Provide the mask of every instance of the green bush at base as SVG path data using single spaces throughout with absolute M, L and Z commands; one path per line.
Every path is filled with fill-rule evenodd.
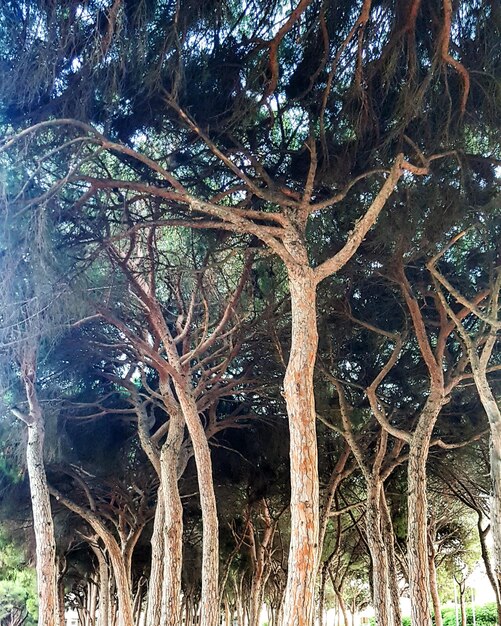
M 496 626 L 497 622 L 497 612 L 495 603 L 490 603 L 475 608 L 476 622 L 476 626 Z M 443 626 L 456 626 L 456 612 L 454 608 L 447 608 L 442 610 Z M 473 626 L 473 617 L 471 605 L 467 606 L 467 626 Z M 410 617 L 403 617 L 402 622 L 402 626 L 411 626 Z M 374 626 L 374 619 L 371 619 L 370 626 Z M 459 613 L 459 615 L 459 625 L 461 618 Z M 433 617 L 433 625 L 435 621 Z

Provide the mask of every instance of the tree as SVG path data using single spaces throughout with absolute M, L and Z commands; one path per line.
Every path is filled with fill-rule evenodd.
M 319 504 L 313 373 L 317 347 L 316 288 L 350 261 L 385 207 L 396 210 L 390 198 L 398 182 L 405 189 L 417 175 L 428 185 L 443 184 L 440 161 L 452 162 L 472 134 L 481 130 L 488 138 L 494 118 L 490 97 L 496 51 L 491 4 L 463 2 L 455 13 L 448 0 L 437 9 L 434 2 L 395 3 L 380 20 L 381 7 L 366 1 L 353 8 L 351 3 L 303 0 L 291 10 L 284 2 L 252 3 L 252 12 L 230 1 L 213 13 L 211 3 L 116 2 L 107 9 L 93 4 L 86 11 L 41 5 L 22 13 L 22 37 L 11 35 L 20 7 L 9 2 L 4 13 L 5 34 L 2 44 L 16 89 L 5 89 L 7 120 L 14 126 L 35 124 L 6 142 L 4 150 L 28 147 L 42 165 L 27 169 L 29 179 L 44 178 L 38 194 L 28 183 L 14 200 L 27 209 L 57 197 L 59 226 L 64 230 L 81 220 L 83 231 L 93 219 L 106 221 L 110 238 L 126 237 L 160 222 L 240 233 L 249 244 L 255 236 L 284 262 L 288 275 L 292 309 L 291 345 L 284 385 L 290 428 L 292 531 L 283 624 L 310 624 L 313 619 L 314 588 L 318 557 Z M 36 55 L 45 61 L 29 80 L 20 81 Z M 419 464 L 421 484 L 427 445 L 412 448 Z M 423 606 L 422 624 L 430 622 L 416 577 L 416 607 Z M 332 228 L 322 233 L 311 227 L 329 214 Z M 125 58 L 137 59 L 131 71 L 124 74 Z M 342 219 L 333 213 L 334 207 L 346 210 Z M 323 258 L 313 248 L 322 239 Z M 482 157 L 488 159 L 489 146 L 482 148 Z M 460 169 L 450 174 L 460 180 Z M 385 182 L 374 182 L 386 172 Z M 116 209 L 110 222 L 110 204 Z M 475 81 L 468 70 L 475 66 Z

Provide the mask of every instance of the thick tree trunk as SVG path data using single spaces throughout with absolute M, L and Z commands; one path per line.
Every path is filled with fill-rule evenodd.
M 261 567 L 259 570 L 255 572 L 252 578 L 249 602 L 249 626 L 259 626 L 262 601 L 263 581 L 263 577 Z
M 181 408 L 192 442 L 196 465 L 202 515 L 203 534 L 202 553 L 202 580 L 200 626 L 219 626 L 219 596 L 218 592 L 219 572 L 219 527 L 213 479 L 212 464 L 210 449 L 195 401 L 189 388 L 188 382 L 184 388 L 178 381 L 175 386 Z
M 430 585 L 428 565 L 427 530 L 426 464 L 429 446 L 429 437 L 419 438 L 415 433 L 410 448 L 408 466 L 408 544 L 409 584 L 411 604 L 411 618 L 413 626 L 431 626 L 431 615 L 429 606 L 430 596 Z
M 308 268 L 292 270 L 288 267 L 291 299 L 292 319 L 291 351 L 284 381 L 284 395 L 286 400 L 290 434 L 291 518 L 291 536 L 289 552 L 287 581 L 282 608 L 281 621 L 282 626 L 312 626 L 314 618 L 316 570 L 319 528 L 319 497 L 315 402 L 314 398 L 313 377 L 318 341 L 316 322 L 316 289 L 312 270 Z
M 32 506 L 36 551 L 37 590 L 39 610 L 38 626 L 53 626 L 59 622 L 59 608 L 57 582 L 56 548 L 49 492 L 44 463 L 44 424 L 42 411 L 38 399 L 36 389 L 36 372 L 35 368 L 36 356 L 31 353 L 22 364 L 22 375 L 30 410 L 29 416 L 17 415 L 28 425 L 28 438 L 26 456 L 27 469 L 29 478 Z
M 366 510 L 366 527 L 367 539 L 372 565 L 372 584 L 373 602 L 376 626 L 395 626 L 390 595 L 389 568 L 388 555 L 381 527 L 383 516 L 381 502 L 382 482 L 378 479 L 368 484 Z
M 413 626 L 431 626 L 431 615 L 429 606 L 430 596 L 430 586 L 428 566 L 427 533 L 426 463 L 428 454 L 429 438 L 422 441 L 416 439 L 416 443 L 410 447 L 408 467 L 408 544 L 409 582 L 411 605 L 411 618 Z
M 162 490 L 158 491 L 163 495 L 164 505 L 164 545 L 163 556 L 164 560 L 161 617 L 161 626 L 178 626 L 181 622 L 181 600 L 183 529 L 183 509 L 178 486 L 178 474 L 177 469 L 180 450 L 184 436 L 184 421 L 182 415 L 174 413 L 170 416 L 169 430 L 167 439 L 162 448 L 160 460 Z M 151 626 L 157 625 L 151 622 Z

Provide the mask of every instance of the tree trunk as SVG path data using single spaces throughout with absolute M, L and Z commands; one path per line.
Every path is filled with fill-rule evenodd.
M 428 454 L 428 441 L 419 441 L 410 448 L 408 467 L 408 550 L 409 572 L 409 584 L 411 604 L 411 619 L 413 626 L 431 626 L 431 615 L 429 606 L 430 594 L 430 586 L 428 566 L 427 533 L 427 507 L 426 484 L 426 462 Z
M 335 593 L 338 601 L 338 605 L 340 610 L 343 617 L 343 626 L 349 626 L 349 623 L 348 616 L 345 604 L 340 590 L 336 588 L 335 589 Z
M 478 518 L 477 527 L 482 557 L 487 576 L 491 584 L 496 598 L 497 616 L 498 624 L 501 624 L 501 599 L 496 577 L 492 567 L 489 549 L 486 544 L 486 537 L 489 529 L 489 525 L 485 530 L 482 525 L 483 516 L 481 512 L 477 511 Z
M 430 392 L 426 403 L 420 416 L 409 446 L 408 475 L 408 519 L 407 542 L 409 573 L 409 595 L 411 602 L 411 621 L 414 626 L 431 626 L 430 595 L 430 584 L 428 560 L 428 524 L 427 485 L 426 466 L 432 432 L 444 400 L 442 391 L 444 385 L 432 380 Z
M 494 542 L 494 553 L 495 573 L 497 581 L 498 591 L 498 596 L 501 596 L 501 421 L 491 424 L 491 441 L 490 454 L 491 474 L 492 488 L 491 511 L 491 526 Z
M 98 560 L 99 572 L 99 615 L 98 626 L 108 626 L 109 620 L 110 605 L 109 586 L 109 571 L 108 564 L 103 553 L 98 546 L 94 552 Z
M 119 626 L 134 626 L 131 592 L 129 576 L 123 554 L 115 538 L 104 525 L 95 513 L 80 506 L 75 503 L 51 486 L 51 493 L 59 502 L 78 515 L 87 522 L 102 541 L 109 555 L 113 573 L 116 590 L 118 605 L 118 622 Z
M 318 341 L 316 322 L 316 288 L 312 270 L 308 268 L 294 269 L 288 268 L 291 299 L 292 319 L 291 350 L 284 381 L 284 395 L 286 400 L 290 434 L 291 518 L 291 536 L 289 552 L 287 581 L 282 608 L 281 621 L 282 626 L 312 626 L 314 618 L 316 570 L 319 528 L 319 504 L 318 461 L 313 377 Z
M 426 465 L 429 440 L 421 441 L 416 437 L 416 443 L 411 444 L 408 465 L 408 551 L 409 573 L 409 585 L 411 604 L 411 619 L 413 626 L 431 626 L 431 615 L 429 606 L 430 594 L 430 584 L 428 566 L 427 533 Z
M 324 626 L 326 621 L 325 608 L 325 588 L 327 579 L 325 566 L 322 567 L 320 584 L 319 594 L 318 611 L 318 620 L 319 626 Z
M 490 460 L 492 489 L 491 510 L 491 527 L 494 543 L 494 567 L 498 590 L 497 596 L 501 598 L 501 410 L 491 389 L 486 374 L 487 360 L 478 358 L 476 354 L 470 354 L 470 361 L 475 384 L 483 407 L 488 418 L 491 435 Z
M 441 609 L 441 604 L 438 591 L 438 586 L 436 572 L 436 567 L 434 558 L 430 556 L 429 562 L 430 584 L 430 589 L 434 612 L 435 626 L 443 626 L 443 623 Z
M 38 626 L 53 626 L 59 622 L 59 608 L 57 584 L 56 547 L 49 492 L 44 463 L 44 424 L 42 411 L 38 399 L 36 389 L 36 354 L 30 354 L 24 361 L 22 365 L 22 375 L 30 410 L 29 415 L 21 417 L 28 427 L 28 438 L 26 456 L 27 469 L 29 478 L 33 517 L 33 527 L 35 536 L 36 552 L 37 590 L 39 611 Z
M 163 555 L 164 559 L 162 605 L 161 610 L 161 626 L 178 626 L 181 622 L 181 592 L 183 533 L 183 509 L 178 486 L 178 477 L 177 468 L 180 450 L 184 436 L 184 421 L 182 415 L 174 413 L 170 417 L 169 429 L 167 439 L 162 448 L 160 461 L 162 489 L 158 492 L 163 495 L 164 505 L 163 509 L 164 521 L 164 546 Z M 150 626 L 157 626 L 152 622 Z
M 148 594 L 146 618 L 146 622 L 148 626 L 159 626 L 161 622 L 162 599 L 163 589 L 164 565 L 164 499 L 161 486 L 159 486 L 157 496 L 157 504 L 151 541 L 151 568 L 148 586 Z
M 387 502 L 384 490 L 384 485 L 381 485 L 382 532 L 387 552 L 388 566 L 388 578 L 390 603 L 394 624 L 400 626 L 402 622 L 400 603 L 400 591 L 398 586 L 397 567 L 397 562 L 395 552 L 395 536 L 389 508 Z
M 368 484 L 366 510 L 366 525 L 367 539 L 372 565 L 372 583 L 373 603 L 375 614 L 375 626 L 396 626 L 394 623 L 390 595 L 389 570 L 388 555 L 381 527 L 383 515 L 381 508 L 382 481 L 374 479 Z
M 461 620 L 461 626 L 467 626 L 466 604 L 465 599 L 465 581 L 458 583 L 459 591 L 460 608 Z
M 196 465 L 202 515 L 203 534 L 202 547 L 202 580 L 200 626 L 219 626 L 219 596 L 218 592 L 219 572 L 219 526 L 214 487 L 211 456 L 209 446 L 200 416 L 188 382 L 184 388 L 178 381 L 175 386 L 181 408 L 192 442 Z

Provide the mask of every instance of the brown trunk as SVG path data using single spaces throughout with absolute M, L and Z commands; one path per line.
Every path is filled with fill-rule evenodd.
M 383 515 L 381 505 L 382 481 L 374 479 L 368 484 L 366 510 L 366 522 L 367 542 L 371 556 L 372 570 L 372 584 L 373 602 L 376 626 L 396 626 L 393 621 L 393 614 L 390 596 L 389 570 L 388 555 L 381 527 Z
M 494 567 L 498 590 L 497 596 L 501 596 L 501 410 L 493 394 L 485 373 L 485 367 L 481 366 L 478 359 L 471 358 L 471 364 L 475 382 L 480 399 L 488 418 L 491 432 L 491 441 L 490 456 L 492 491 L 491 510 L 491 527 L 494 543 Z
M 411 616 L 412 624 L 416 626 L 431 626 L 431 616 L 429 607 L 430 593 L 430 586 L 428 566 L 427 533 L 426 463 L 428 454 L 429 438 L 420 439 L 414 434 L 415 442 L 410 449 L 408 467 L 408 551 L 409 573 L 409 585 L 411 604 Z
M 164 560 L 161 617 L 161 626 L 178 626 L 181 622 L 181 586 L 182 562 L 183 510 L 178 485 L 178 477 L 177 468 L 180 450 L 184 436 L 184 421 L 182 415 L 174 413 L 170 416 L 169 429 L 167 439 L 162 448 L 160 462 L 162 489 L 158 491 L 163 495 L 164 505 L 163 509 L 164 521 L 164 543 L 163 556 Z M 151 626 L 157 625 L 151 622 Z
M 320 626 L 324 626 L 326 621 L 325 608 L 325 588 L 327 579 L 325 566 L 322 569 L 321 576 L 319 593 L 318 612 L 318 621 Z
M 434 612 L 435 626 L 443 626 L 443 623 L 441 609 L 441 604 L 438 591 L 438 587 L 436 571 L 436 566 L 434 556 L 430 555 L 429 562 L 430 589 Z
M 147 613 L 146 623 L 150 626 L 159 626 L 161 622 L 162 599 L 163 587 L 164 565 L 164 500 L 161 485 L 158 490 L 157 499 L 157 505 L 155 513 L 154 524 L 151 540 L 151 567 L 148 590 Z
M 489 553 L 489 550 L 486 544 L 486 537 L 490 526 L 484 529 L 482 523 L 483 515 L 477 511 L 478 516 L 477 527 L 481 549 L 481 553 L 486 573 L 494 592 L 496 599 L 498 625 L 501 624 L 501 600 L 496 577 L 493 570 Z
M 460 608 L 461 618 L 461 626 L 467 626 L 466 606 L 465 597 L 465 581 L 458 583 L 459 589 Z
M 28 438 L 26 456 L 27 469 L 29 478 L 32 506 L 36 551 L 37 590 L 39 611 L 38 626 L 54 626 L 59 620 L 59 608 L 57 584 L 56 549 L 49 491 L 45 472 L 44 459 L 44 424 L 42 411 L 38 399 L 36 389 L 36 354 L 30 353 L 22 364 L 22 375 L 30 411 L 28 416 L 22 416 L 16 413 L 28 425 Z
M 433 606 L 435 626 L 443 626 L 440 597 L 439 598 L 438 587 L 436 565 L 436 551 L 434 542 L 436 535 L 436 526 L 433 518 L 429 521 L 428 538 L 428 553 L 430 586 L 430 590 Z
M 314 398 L 313 377 L 318 341 L 316 322 L 316 291 L 313 273 L 309 267 L 292 271 L 289 267 L 289 276 L 292 316 L 292 334 L 290 355 L 284 381 L 284 395 L 286 400 L 290 434 L 291 518 L 291 536 L 289 552 L 287 581 L 282 608 L 281 621 L 282 626 L 312 626 L 314 618 L 316 570 L 319 528 L 319 498 L 315 403 Z
M 331 509 L 337 490 L 341 482 L 346 475 L 345 470 L 346 464 L 351 453 L 349 445 L 346 443 L 343 451 L 331 475 L 320 514 L 319 529 L 318 555 L 319 559 L 319 566 L 321 565 L 321 557 Z
M 98 546 L 94 552 L 98 560 L 99 572 L 99 613 L 98 626 L 108 626 L 109 620 L 110 603 L 109 590 L 109 571 L 108 564 L 103 553 Z
M 119 626 L 134 626 L 132 602 L 129 576 L 123 554 L 115 538 L 108 530 L 97 516 L 92 512 L 78 505 L 66 497 L 53 487 L 51 487 L 51 493 L 59 502 L 78 515 L 87 522 L 102 541 L 109 555 L 114 576 L 118 605 L 118 622 Z
M 184 387 L 176 382 L 176 390 L 182 411 L 192 442 L 196 466 L 202 516 L 203 533 L 202 548 L 202 580 L 200 626 L 219 626 L 219 598 L 218 591 L 219 569 L 219 525 L 213 479 L 211 455 L 209 446 L 196 404 L 188 387 L 189 383 Z
M 501 422 L 498 422 L 494 425 L 491 424 L 491 445 L 490 452 L 491 474 L 492 488 L 491 511 L 491 526 L 494 542 L 494 554 L 495 574 L 497 582 L 498 592 L 498 597 L 501 596 Z
M 430 597 L 430 584 L 428 560 L 428 520 L 427 487 L 426 466 L 432 432 L 444 400 L 442 391 L 443 387 L 440 382 L 432 380 L 430 394 L 420 416 L 409 447 L 408 474 L 408 524 L 407 541 L 409 576 L 409 595 L 411 602 L 411 621 L 414 626 L 431 626 Z
M 345 604 L 340 591 L 341 590 L 335 589 L 336 596 L 338 601 L 338 605 L 340 610 L 343 617 L 343 626 L 349 626 L 349 623 L 348 616 Z
M 395 552 L 395 536 L 390 512 L 388 506 L 384 490 L 384 486 L 381 486 L 382 533 L 388 556 L 388 576 L 390 603 L 393 617 L 394 625 L 400 626 L 402 621 L 400 605 L 400 591 L 398 586 L 397 563 Z

